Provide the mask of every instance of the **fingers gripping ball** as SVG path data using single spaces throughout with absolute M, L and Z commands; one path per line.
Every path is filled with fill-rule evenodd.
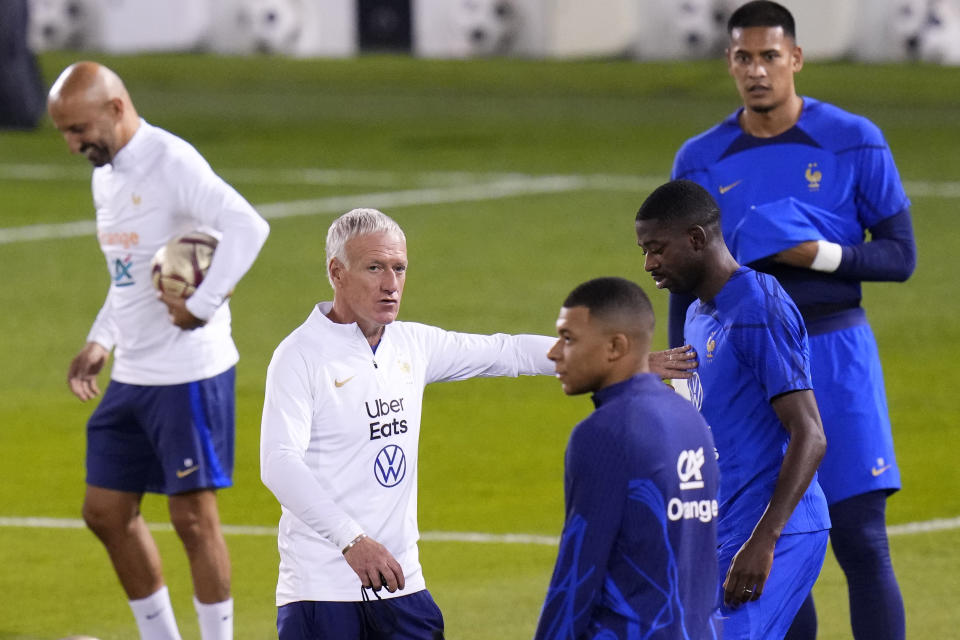
M 173 239 L 157 251 L 151 262 L 151 272 L 154 285 L 159 291 L 187 298 L 193 294 L 204 278 L 211 263 L 218 241 L 215 237 L 199 231 L 195 231 Z

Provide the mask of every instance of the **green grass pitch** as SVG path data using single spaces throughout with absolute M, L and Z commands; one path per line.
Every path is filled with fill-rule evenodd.
M 579 282 L 598 275 L 630 276 L 649 290 L 662 320 L 667 294 L 653 290 L 632 237 L 633 212 L 648 192 L 667 177 L 676 146 L 737 107 L 737 96 L 721 62 L 643 65 L 630 62 L 428 61 L 372 56 L 342 62 L 178 55 L 110 58 L 105 60 L 123 76 L 143 117 L 190 140 L 250 201 L 260 205 L 346 197 L 339 211 L 272 219 L 271 239 L 233 298 L 234 334 L 239 347 L 236 487 L 221 494 L 223 522 L 233 525 L 275 526 L 280 508 L 259 481 L 257 451 L 264 373 L 274 346 L 306 317 L 312 304 L 331 295 L 323 270 L 324 231 L 336 212 L 378 201 L 374 194 L 417 188 L 421 198 L 440 193 L 439 202 L 381 207 L 408 231 L 410 270 L 401 317 L 465 331 L 551 333 L 561 299 Z M 960 185 L 960 92 L 960 70 L 922 66 L 873 66 L 812 63 L 797 77 L 800 91 L 869 116 L 885 130 L 911 195 L 919 249 L 918 271 L 906 285 L 867 285 L 864 300 L 880 342 L 904 487 L 889 503 L 890 525 L 960 516 L 960 419 L 956 399 L 960 304 L 953 270 Z M 77 519 L 82 495 L 84 424 L 93 406 L 76 402 L 65 386 L 66 366 L 81 345 L 109 284 L 95 239 L 89 236 L 0 244 L 0 354 L 0 451 L 3 455 L 0 518 Z M 564 397 L 555 381 L 547 377 L 454 383 L 427 388 L 420 474 L 420 521 L 422 531 L 558 535 L 562 520 L 562 455 L 571 426 L 590 411 L 589 399 Z M 84 529 L 1 526 L 0 536 L 0 640 L 53 639 L 81 633 L 107 640 L 135 637 L 132 617 L 99 543 Z M 530 638 L 556 553 L 552 545 L 424 541 L 421 548 L 427 582 L 445 614 L 449 639 L 473 640 Z M 0 134 L 0 228 L 93 220 L 87 162 L 68 155 L 60 136 L 47 121 L 37 132 Z M 907 607 L 908 638 L 948 637 L 953 634 L 960 559 L 960 530 L 950 529 L 892 537 L 893 556 Z M 273 596 L 278 561 L 275 540 L 270 535 L 230 535 L 238 639 L 275 638 Z M 198 638 L 185 559 L 174 533 L 159 531 L 157 535 L 183 637 Z M 829 554 L 816 594 L 820 608 L 821 638 L 849 638 L 843 577 Z M 506 177 L 529 187 L 529 176 L 557 176 L 562 190 L 502 196 Z M 40 60 L 48 83 L 72 57 L 49 53 Z M 150 522 L 167 522 L 164 501 L 148 496 L 144 509 Z M 492 183 L 464 201 L 448 195 L 457 187 Z M 344 172 L 306 174 L 304 168 Z M 662 321 L 656 339 L 666 344 Z

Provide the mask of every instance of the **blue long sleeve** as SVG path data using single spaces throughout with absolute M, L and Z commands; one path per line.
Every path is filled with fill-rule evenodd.
M 871 240 L 862 244 L 843 247 L 842 260 L 836 274 L 844 278 L 862 281 L 906 281 L 915 270 L 917 255 L 910 210 L 905 208 L 902 212 L 887 218 L 870 228 Z

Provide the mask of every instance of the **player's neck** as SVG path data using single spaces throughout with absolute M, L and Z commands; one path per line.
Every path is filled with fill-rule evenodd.
M 705 271 L 706 275 L 694 290 L 694 294 L 703 302 L 709 302 L 720 292 L 732 275 L 741 267 L 725 247 L 722 251 L 717 253 Z
M 333 305 L 330 310 L 326 315 L 329 320 L 336 324 L 357 324 L 367 342 L 371 347 L 375 347 L 381 339 L 386 325 L 364 320 L 345 306 L 339 306 L 335 298 Z
M 767 111 L 758 111 L 745 107 L 740 116 L 739 123 L 744 132 L 752 136 L 760 138 L 769 138 L 782 134 L 794 126 L 799 120 L 803 106 L 803 101 L 801 97 L 794 94 L 789 100 Z

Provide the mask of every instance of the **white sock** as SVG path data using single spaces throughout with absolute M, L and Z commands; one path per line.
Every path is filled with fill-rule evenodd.
M 233 640 L 233 598 L 221 602 L 208 604 L 200 603 L 194 595 L 194 605 L 198 617 L 202 640 Z
M 181 640 L 170 600 L 168 588 L 164 585 L 161 589 L 146 598 L 129 601 L 142 640 Z

